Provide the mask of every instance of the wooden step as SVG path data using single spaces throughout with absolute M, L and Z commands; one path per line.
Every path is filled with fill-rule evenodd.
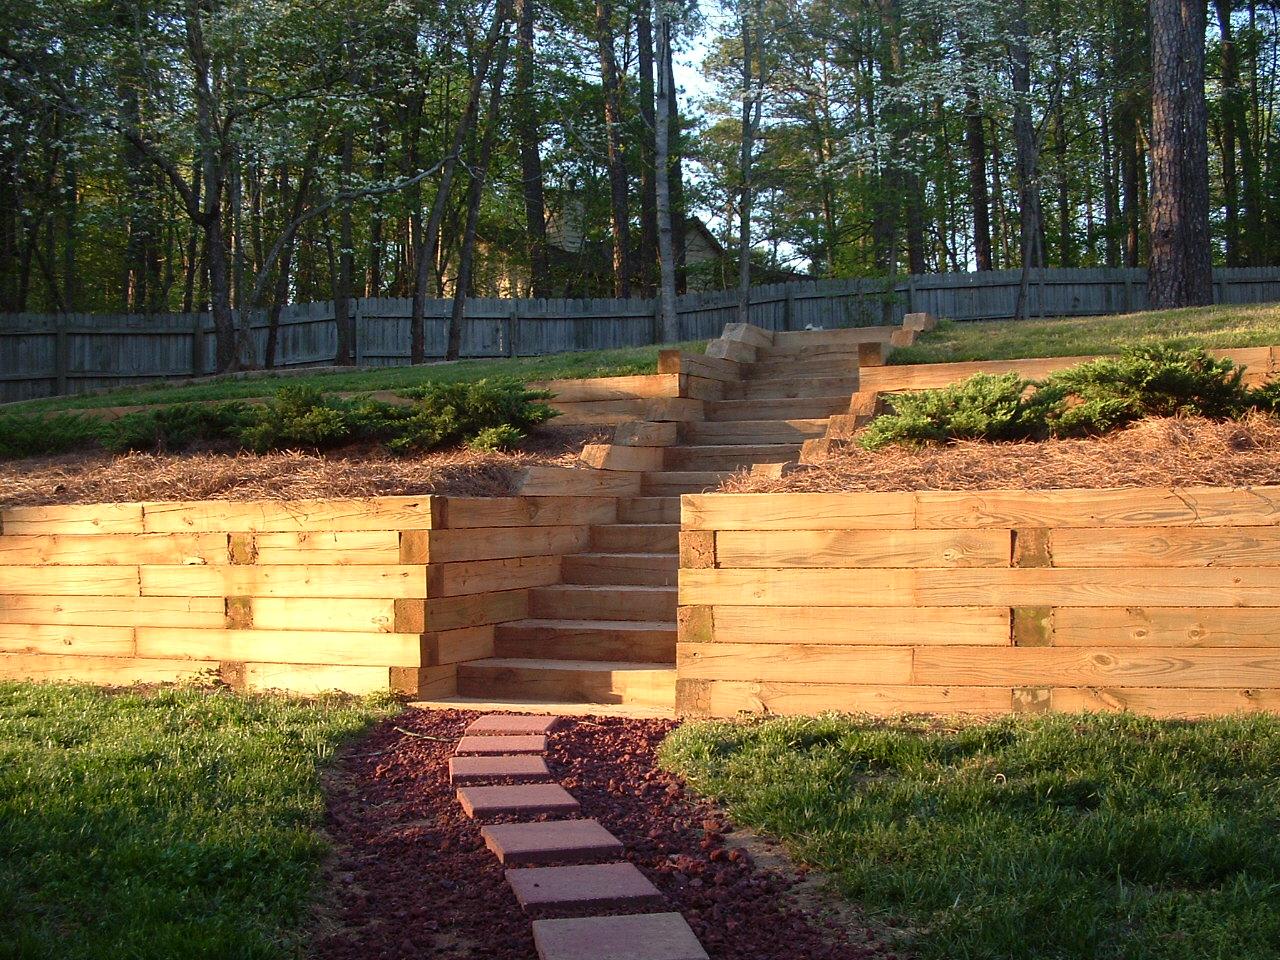
M 560 584 L 533 588 L 529 592 L 529 615 L 534 618 L 622 620 L 658 620 L 674 622 L 676 615 L 676 588 L 640 585 L 596 585 Z
M 690 493 L 701 493 L 716 489 L 722 481 L 732 475 L 733 471 L 668 471 L 646 473 L 642 480 L 642 493 L 654 496 L 678 496 Z
M 720 444 L 799 443 L 806 439 L 822 437 L 826 430 L 829 418 L 821 418 L 786 420 L 762 420 L 707 422 L 683 424 L 680 436 L 683 443 L 692 445 L 699 444 Z
M 856 375 L 859 369 L 859 357 L 856 346 L 852 353 L 835 353 L 813 356 L 807 354 L 764 360 L 748 365 L 742 376 L 742 380 L 793 379 Z
M 613 553 L 593 552 L 565 556 L 562 560 L 562 579 L 565 584 L 676 586 L 678 571 L 678 552 L 643 552 Z
M 460 664 L 458 668 L 458 694 L 464 696 L 497 699 L 536 699 L 594 703 L 633 703 L 645 705 L 668 706 L 674 704 L 675 668 L 666 663 L 510 658 L 490 658 Z
M 677 632 L 675 622 L 644 621 L 533 619 L 496 624 L 494 653 L 498 657 L 674 663 Z
M 812 351 L 830 347 L 847 350 L 850 345 L 869 342 L 888 343 L 893 332 L 901 328 L 895 325 L 876 325 L 863 327 L 841 328 L 817 331 L 789 331 L 776 333 L 772 345 L 765 349 L 771 357 L 786 354 L 806 354 Z
M 771 347 L 758 349 L 756 362 L 766 362 L 771 360 L 824 358 L 831 357 L 851 357 L 855 359 L 859 356 L 861 341 L 849 338 L 845 330 L 809 332 L 816 336 L 831 334 L 844 338 L 838 340 L 823 342 L 785 341 Z M 887 342 L 890 333 L 875 334 Z M 890 332 L 896 328 L 884 328 Z
M 619 523 L 631 524 L 636 523 L 680 523 L 680 501 L 678 496 L 654 496 L 652 497 L 636 497 L 619 499 L 617 509 L 617 519 Z
M 746 381 L 732 385 L 733 390 L 725 390 L 725 400 L 812 398 L 844 395 L 847 402 L 858 389 L 859 379 L 857 375 L 847 376 L 817 377 L 802 377 L 782 379 L 766 379 Z
M 841 394 L 829 396 L 794 398 L 713 401 L 706 404 L 706 416 L 708 421 L 740 421 L 785 420 L 800 418 L 820 418 L 848 412 L 852 395 Z
M 784 463 L 797 459 L 801 448 L 800 443 L 781 443 L 777 444 L 753 444 L 678 446 L 664 448 L 664 465 L 673 470 L 733 470 L 759 463 Z
M 613 524 L 593 525 L 591 529 L 591 545 L 593 550 L 607 552 L 675 552 L 678 548 L 679 523 L 645 523 L 641 524 Z

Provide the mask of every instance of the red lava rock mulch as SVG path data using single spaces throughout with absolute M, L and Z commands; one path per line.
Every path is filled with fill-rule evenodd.
M 448 757 L 466 725 L 479 714 L 463 711 L 412 711 L 383 723 L 339 761 L 327 779 L 329 831 L 337 849 L 329 869 L 330 897 L 320 916 L 312 952 L 317 958 L 472 958 L 488 960 L 535 960 L 530 921 L 520 910 L 495 857 L 485 848 L 477 824 L 463 814 L 448 780 Z M 581 816 L 595 818 L 625 844 L 626 856 L 650 878 L 685 917 L 713 960 L 892 960 L 893 955 L 872 940 L 854 941 L 840 923 L 813 919 L 786 901 L 792 877 L 756 867 L 748 853 L 726 844 L 723 835 L 728 826 L 719 810 L 685 792 L 678 778 L 657 768 L 656 747 L 675 724 L 667 721 L 593 717 L 572 719 L 550 736 L 547 760 L 554 777 L 582 803 Z

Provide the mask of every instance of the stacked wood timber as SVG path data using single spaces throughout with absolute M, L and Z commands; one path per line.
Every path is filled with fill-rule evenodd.
M 1280 488 L 1208 488 L 685 496 L 682 503 L 676 710 L 689 716 L 730 716 L 742 711 L 792 714 L 831 709 L 889 715 L 909 712 L 988 713 L 1127 709 L 1166 717 L 1280 709 Z
M 495 498 L 389 497 L 355 500 L 141 503 L 11 508 L 0 513 L 0 678 L 74 680 L 113 685 L 209 677 L 249 690 L 397 692 L 423 696 L 452 694 L 458 663 L 493 655 L 493 625 L 527 616 L 530 588 L 561 582 L 561 557 L 587 547 L 592 525 L 614 521 L 618 502 L 610 497 Z

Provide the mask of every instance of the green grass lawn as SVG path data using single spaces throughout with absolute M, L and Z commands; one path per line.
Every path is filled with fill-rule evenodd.
M 656 373 L 659 349 L 677 348 L 700 354 L 705 348 L 705 340 L 680 344 L 593 351 L 524 358 L 474 360 L 338 372 L 238 378 L 230 377 L 187 386 L 133 387 L 95 395 L 58 397 L 23 402 L 7 408 L 14 412 L 123 406 L 266 397 L 274 394 L 282 385 L 311 385 L 328 392 L 350 392 L 406 389 L 432 382 L 446 383 L 494 377 L 507 377 L 525 380 L 574 379 Z
M 1047 715 L 944 727 L 912 722 L 895 725 L 830 715 L 743 723 L 694 722 L 677 729 L 663 746 L 662 762 L 683 774 L 695 788 L 723 800 L 735 821 L 782 839 L 797 857 L 830 873 L 840 893 L 901 931 L 910 951 L 921 958 L 1027 960 L 1211 960 L 1258 960 L 1280 956 L 1280 717 L 1254 717 L 1197 722 L 1160 722 L 1127 715 L 1079 716 Z
M 892 351 L 888 363 L 904 364 L 1106 354 L 1120 353 L 1127 346 L 1175 339 L 1187 345 L 1217 348 L 1280 345 L 1280 304 L 1263 305 L 1220 306 L 1147 312 L 1124 315 L 1039 320 L 959 323 L 943 321 L 935 330 L 920 337 L 915 345 Z
M 317 767 L 391 707 L 371 701 L 268 698 L 186 689 L 112 693 L 79 686 L 0 683 L 0 958 L 173 959 L 299 957 L 326 843 L 320 833 L 324 808 Z

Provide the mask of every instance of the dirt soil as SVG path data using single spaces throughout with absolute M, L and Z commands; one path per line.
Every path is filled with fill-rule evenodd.
M 1280 418 L 1257 414 L 1240 421 L 1222 423 L 1196 418 L 1150 419 L 1110 435 L 1089 439 L 1018 443 L 958 442 L 950 445 L 915 448 L 896 446 L 869 453 L 851 440 L 822 462 L 788 468 L 781 477 L 758 476 L 743 472 L 726 479 L 720 489 L 726 492 L 843 492 L 988 489 L 1035 489 L 1213 485 L 1220 486 L 1260 486 L 1280 484 Z
M 427 957 L 484 960 L 536 960 L 530 926 L 506 884 L 498 861 L 485 849 L 477 825 L 463 815 L 447 779 L 447 759 L 466 724 L 478 714 L 461 711 L 411 711 L 381 725 L 342 758 L 327 778 L 328 828 L 337 850 L 328 869 L 330 896 L 319 917 L 312 954 L 322 960 Z M 675 724 L 667 721 L 579 717 L 549 739 L 548 763 L 555 777 L 581 801 L 583 816 L 594 817 L 624 842 L 627 855 L 686 917 L 713 960 L 892 960 L 895 956 L 867 931 L 837 914 L 822 916 L 801 909 L 804 874 L 777 857 L 766 868 L 725 835 L 731 828 L 721 811 L 687 793 L 678 778 L 657 768 L 656 747 Z
M 415 457 L 396 457 L 373 446 L 347 448 L 322 454 L 292 451 L 266 454 L 206 452 L 177 454 L 132 454 L 82 453 L 0 462 L 0 506 L 219 499 L 238 500 L 265 499 L 345 498 L 395 495 L 509 496 L 515 492 L 521 469 L 536 465 L 573 465 L 583 444 L 608 437 L 608 427 L 542 427 L 513 453 L 481 453 L 459 448 Z

